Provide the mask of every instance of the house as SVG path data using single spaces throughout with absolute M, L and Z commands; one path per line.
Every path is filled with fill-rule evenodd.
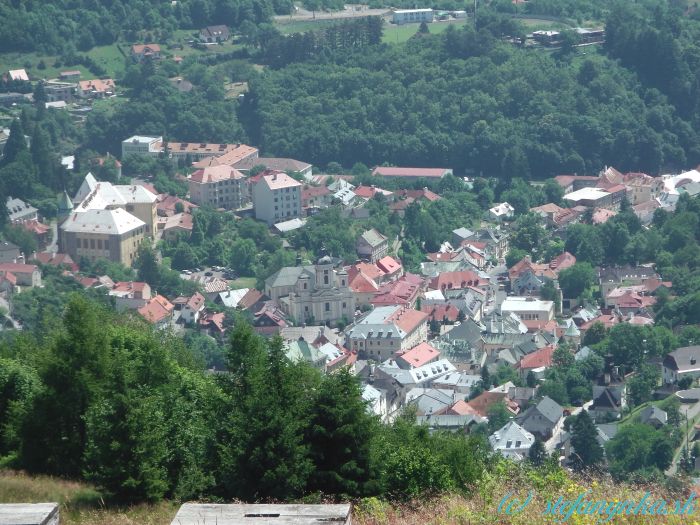
M 10 273 L 15 276 L 17 285 L 25 287 L 42 287 L 41 273 L 37 265 L 16 263 L 11 263 L 0 263 L 0 277 Z
M 20 81 L 29 82 L 29 78 L 27 73 L 25 69 L 19 69 L 17 70 L 9 70 L 6 76 L 12 81 Z
M 59 241 L 60 251 L 68 254 L 75 260 L 85 257 L 92 261 L 102 258 L 121 263 L 127 266 L 131 266 L 136 258 L 138 248 L 147 234 L 147 225 L 137 217 L 120 208 L 114 209 L 90 210 L 79 212 L 74 212 L 59 226 Z
M 640 422 L 642 423 L 651 425 L 658 429 L 659 428 L 667 424 L 668 420 L 668 416 L 665 411 L 653 405 L 649 405 L 639 414 Z
M 434 21 L 434 9 L 426 8 L 424 9 L 397 9 L 392 11 L 392 22 L 397 25 L 402 25 L 408 23 L 419 23 L 423 22 L 430 23 Z
M 181 506 L 171 525 L 196 525 L 214 523 L 218 525 L 239 525 L 251 522 L 261 524 L 268 523 L 274 518 L 274 523 L 281 525 L 316 525 L 322 523 L 329 525 L 351 525 L 351 504 L 208 504 L 186 503 Z
M 308 184 L 304 184 L 301 193 L 302 205 L 302 209 L 307 216 L 312 215 L 321 209 L 326 208 L 331 205 L 332 193 L 326 185 L 316 186 Z
M 118 311 L 129 309 L 138 309 L 146 305 L 152 297 L 150 285 L 144 282 L 116 282 L 114 286 L 107 294 L 115 298 L 115 306 Z
M 244 175 L 239 171 L 227 165 L 218 165 L 196 170 L 188 179 L 190 198 L 194 204 L 201 206 L 209 206 L 216 209 L 221 208 L 229 210 L 237 210 L 246 205 L 250 200 L 248 189 Z
M 141 62 L 146 59 L 157 60 L 161 58 L 161 47 L 157 44 L 136 44 L 131 46 L 131 55 L 132 59 L 136 62 Z
M 315 321 L 334 324 L 344 319 L 348 321 L 353 319 L 355 311 L 355 298 L 349 287 L 348 275 L 344 267 L 336 268 L 336 264 L 328 255 L 320 258 L 315 265 L 282 268 L 265 281 L 265 294 L 274 301 L 278 301 L 283 311 L 298 323 Z
M 210 166 L 226 165 L 231 166 L 242 160 L 250 158 L 256 158 L 258 154 L 258 149 L 241 143 L 231 144 L 195 143 L 177 142 L 164 142 L 162 136 L 143 136 L 135 135 L 122 141 L 122 160 L 131 155 L 153 157 L 157 158 L 164 154 L 174 162 L 182 164 L 191 165 L 196 169 L 200 169 Z
M 205 309 L 205 298 L 200 292 L 195 292 L 191 297 L 187 298 L 182 306 L 180 319 L 189 324 L 197 324 Z
M 179 213 L 186 213 L 190 214 L 194 209 L 198 208 L 198 206 L 189 201 L 167 194 L 159 194 L 156 206 L 157 216 L 164 217 L 172 216 Z
M 38 209 L 17 198 L 8 197 L 6 201 L 6 206 L 9 222 L 12 224 L 19 224 L 31 220 L 38 220 Z
M 95 99 L 108 97 L 115 95 L 115 83 L 113 79 L 109 78 L 99 79 L 80 81 L 78 84 L 76 93 L 78 97 L 86 99 Z
M 63 71 L 59 73 L 59 79 L 65 81 L 79 80 L 81 76 L 81 72 L 78 70 L 70 70 L 68 71 Z
M 700 346 L 696 345 L 679 348 L 667 354 L 663 361 L 663 380 L 664 384 L 673 384 L 685 377 L 690 377 L 694 379 L 700 377 Z
M 649 279 L 659 279 L 658 275 L 651 265 L 647 266 L 631 266 L 628 265 L 620 267 L 604 267 L 599 270 L 599 282 L 601 296 L 606 297 L 613 289 L 622 285 L 627 286 L 640 285 Z
M 517 404 L 508 398 L 507 393 L 490 391 L 485 391 L 478 396 L 472 399 L 468 403 L 471 408 L 475 410 L 478 414 L 484 417 L 488 417 L 489 409 L 494 405 L 501 402 L 505 403 L 506 409 L 513 415 L 517 415 L 520 409 Z
M 313 174 L 312 165 L 295 159 L 287 158 L 265 157 L 251 157 L 236 162 L 232 167 L 247 175 L 254 167 L 263 166 L 266 170 L 277 171 L 288 173 L 296 173 L 300 175 L 306 180 L 311 180 Z M 334 192 L 339 190 L 328 187 Z
M 495 221 L 504 221 L 512 219 L 515 211 L 513 207 L 507 201 L 502 203 L 498 204 L 488 210 L 488 218 Z
M 519 369 L 522 379 L 526 379 L 530 372 L 532 372 L 537 380 L 544 379 L 546 370 L 552 366 L 552 360 L 555 349 L 554 345 L 548 345 L 522 357 L 515 368 Z
M 361 356 L 367 356 L 371 359 L 381 360 L 386 359 L 401 351 L 406 351 L 417 346 L 427 340 L 427 314 L 410 308 L 396 305 L 377 307 L 355 323 L 346 332 L 345 347 Z
M 25 263 L 24 256 L 20 251 L 20 248 L 16 245 L 10 242 L 6 241 L 0 241 L 0 263 Z
M 472 271 L 458 271 L 456 272 L 443 272 L 429 282 L 428 288 L 432 290 L 440 290 L 444 294 L 453 290 L 462 290 L 466 292 L 469 288 L 486 289 L 490 283 L 487 277 L 482 277 L 479 273 Z
M 516 421 L 521 427 L 534 435 L 544 441 L 549 440 L 552 436 L 560 431 L 563 426 L 563 408 L 549 397 L 545 396 L 544 398 L 521 414 L 516 417 Z
M 415 181 L 423 178 L 429 180 L 440 180 L 445 176 L 452 173 L 452 169 L 440 168 L 419 168 L 397 167 L 376 167 L 372 172 L 372 176 L 379 176 L 398 180 L 409 181 Z
M 230 33 L 229 28 L 225 25 L 215 25 L 213 26 L 208 26 L 200 30 L 200 40 L 207 43 L 219 43 L 227 41 L 230 37 Z
M 21 224 L 22 228 L 32 235 L 36 239 L 38 250 L 43 250 L 48 246 L 52 239 L 52 231 L 51 227 L 42 223 L 37 220 L 28 220 Z
M 520 461 L 528 457 L 530 448 L 535 443 L 535 436 L 514 421 L 509 421 L 506 425 L 489 436 L 489 442 L 493 450 L 500 453 L 505 457 L 516 461 Z
M 626 193 L 626 189 L 624 185 L 618 185 L 605 189 L 594 187 L 588 187 L 569 193 L 564 196 L 564 200 L 570 203 L 570 207 L 577 206 L 583 206 L 589 208 L 598 208 L 619 209 L 619 205 L 625 197 Z
M 181 213 L 166 217 L 158 218 L 158 228 L 162 233 L 162 238 L 168 241 L 174 241 L 178 238 L 182 238 L 189 239 L 193 229 L 193 216 L 188 213 Z
M 399 367 L 404 369 L 417 368 L 439 359 L 440 355 L 439 351 L 427 342 L 424 342 L 411 349 L 396 355 L 396 362 Z
M 414 306 L 422 290 L 423 280 L 420 276 L 408 273 L 400 278 L 386 283 L 380 286 L 376 294 L 370 301 L 371 304 L 376 306 L 383 305 L 402 305 L 412 307 Z
M 52 252 L 41 252 L 34 254 L 33 258 L 42 265 L 47 265 L 57 267 L 61 267 L 70 271 L 75 272 L 79 271 L 79 267 L 68 254 Z
M 373 228 L 364 232 L 358 237 L 356 247 L 358 256 L 363 259 L 368 260 L 373 263 L 384 257 L 388 251 L 388 238 L 375 229 Z
M 514 313 L 523 321 L 535 320 L 540 321 L 551 321 L 554 317 L 554 302 L 552 301 L 538 299 L 531 297 L 509 296 L 501 303 L 501 314 Z
M 157 295 L 149 300 L 147 302 L 144 306 L 138 308 L 137 312 L 148 322 L 161 329 L 166 328 L 170 323 L 172 319 L 174 309 L 174 305 L 164 297 L 160 295 Z
M 302 184 L 283 172 L 264 172 L 250 179 L 253 185 L 253 204 L 256 219 L 264 221 L 270 226 L 281 221 L 297 218 L 301 218 L 301 192 Z
M 600 423 L 605 423 L 620 419 L 623 410 L 626 406 L 626 385 L 619 381 L 607 384 L 593 386 L 593 402 L 587 410 L 595 422 Z

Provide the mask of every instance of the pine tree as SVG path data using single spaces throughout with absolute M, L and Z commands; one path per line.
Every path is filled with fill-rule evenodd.
M 547 460 L 547 455 L 545 447 L 543 443 L 540 439 L 536 439 L 529 451 L 529 461 L 535 466 L 541 466 Z
M 603 457 L 603 450 L 598 441 L 598 433 L 596 427 L 587 411 L 582 410 L 580 414 L 575 417 L 572 427 L 572 435 L 571 442 L 575 450 L 574 461 L 576 468 L 581 470 L 595 465 L 602 461 Z
M 343 495 L 354 497 L 363 495 L 363 489 L 369 478 L 371 437 L 373 432 L 374 419 L 367 413 L 365 403 L 362 399 L 358 381 L 347 370 L 343 369 L 337 373 L 324 377 L 313 401 L 312 415 L 306 434 L 306 441 L 309 445 L 311 460 L 314 466 L 310 481 L 309 489 L 329 494 Z
M 10 128 L 10 135 L 3 151 L 3 156 L 0 165 L 6 165 L 14 162 L 19 154 L 24 151 L 28 150 L 22 125 L 19 119 L 14 119 Z
M 32 138 L 30 151 L 34 165 L 40 181 L 45 185 L 57 191 L 62 188 L 60 182 L 55 180 L 55 165 L 49 147 L 49 140 L 47 134 L 43 131 L 39 125 L 36 125 Z

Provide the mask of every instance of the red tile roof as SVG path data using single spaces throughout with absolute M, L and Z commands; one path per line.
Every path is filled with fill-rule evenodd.
M 440 323 L 446 320 L 446 321 L 454 323 L 458 319 L 460 310 L 452 304 L 446 304 L 430 305 L 422 304 L 420 310 L 429 315 L 429 321 L 436 321 Z
M 187 307 L 196 312 L 197 311 L 204 307 L 205 299 L 203 295 L 199 292 L 195 292 L 188 300 L 186 304 Z
M 478 411 L 474 408 L 467 402 L 464 400 L 459 400 L 449 407 L 445 413 L 449 415 L 480 415 Z
M 406 351 L 398 357 L 399 358 L 414 368 L 422 366 L 436 359 L 440 356 L 440 352 L 426 341 L 411 349 Z
M 390 256 L 386 256 L 376 261 L 376 266 L 387 274 L 392 274 L 400 270 L 401 270 L 402 266 L 401 262 L 397 260 Z
M 174 309 L 174 305 L 171 303 L 164 297 L 160 295 L 157 295 L 149 300 L 147 304 L 138 309 L 139 314 L 150 323 L 155 324 L 160 322 L 169 317 Z
M 386 319 L 386 323 L 394 322 L 400 329 L 407 333 L 411 333 L 423 323 L 427 321 L 427 315 L 423 312 L 415 310 L 411 308 L 401 308 Z
M 42 252 L 34 254 L 34 259 L 40 263 L 45 265 L 58 266 L 64 265 L 70 268 L 74 272 L 79 270 L 78 266 L 68 254 L 48 252 Z
M 523 357 L 517 365 L 517 368 L 524 369 L 534 369 L 544 367 L 551 367 L 552 363 L 552 357 L 555 350 L 554 346 L 550 345 L 542 348 L 534 352 Z
M 442 168 L 418 168 L 396 167 L 376 167 L 371 174 L 375 176 L 396 177 L 427 178 L 442 178 L 449 170 Z
M 452 289 L 463 289 L 472 286 L 478 286 L 488 283 L 479 277 L 478 274 L 472 271 L 456 271 L 454 272 L 443 272 L 430 281 L 430 288 L 435 290 Z
M 39 270 L 38 266 L 34 265 L 17 263 L 2 263 L 0 266 L 0 271 L 10 272 L 16 274 L 25 274 L 32 273 Z

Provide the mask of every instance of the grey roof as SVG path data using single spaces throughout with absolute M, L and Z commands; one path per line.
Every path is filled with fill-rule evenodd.
M 287 172 L 301 172 L 311 167 L 310 164 L 290 158 L 262 157 L 244 159 L 234 164 L 233 167 L 239 170 L 249 170 L 256 166 L 262 165 L 269 169 Z
M 285 286 L 295 286 L 302 273 L 307 272 L 309 275 L 313 275 L 315 270 L 313 265 L 306 265 L 308 266 L 285 267 L 266 279 L 265 284 L 271 288 Z
M 617 434 L 618 428 L 618 423 L 609 423 L 607 424 L 600 424 L 596 425 L 599 436 L 603 442 L 609 441 L 611 439 Z
M 655 277 L 656 273 L 653 268 L 645 266 L 639 266 L 633 267 L 627 264 L 626 266 L 601 268 L 599 276 L 602 283 L 610 281 L 617 282 L 627 279 L 634 278 L 641 279 Z
M 386 237 L 375 229 L 373 228 L 366 231 L 361 234 L 361 238 L 365 240 L 370 246 L 375 247 L 387 241 L 387 237 Z
M 420 414 L 435 414 L 445 409 L 454 403 L 453 392 L 445 389 L 427 388 L 416 387 L 410 390 L 406 396 L 406 402 L 416 406 Z
M 274 524 L 280 524 L 309 525 L 323 522 L 328 525 L 337 525 L 349 523 L 351 510 L 350 504 L 320 504 L 316 505 L 296 504 L 279 505 L 275 504 L 207 504 L 185 503 L 180 509 L 170 525 L 197 525 L 213 523 L 220 525 L 241 525 L 253 522 L 261 523 L 269 523 L 273 521 L 269 517 L 274 516 Z
M 433 428 L 454 429 L 463 428 L 473 423 L 477 423 L 485 422 L 485 418 L 474 414 L 460 415 L 453 415 L 442 414 L 438 415 L 432 415 L 416 416 L 416 423 L 419 425 L 426 425 Z
M 597 385 L 593 385 L 593 403 L 592 408 L 597 409 L 602 408 L 617 409 L 621 408 L 623 389 L 622 385 L 603 386 Z
M 448 342 L 459 340 L 464 341 L 472 345 L 479 341 L 482 338 L 481 327 L 471 319 L 467 319 L 442 336 L 441 339 Z
M 515 422 L 511 420 L 498 430 L 489 436 L 489 443 L 494 450 L 509 449 L 514 449 L 529 448 L 535 441 L 534 435 Z
M 590 347 L 586 346 L 584 346 L 577 351 L 574 356 L 576 361 L 581 361 L 585 359 L 594 354 L 594 353 Z
M 20 218 L 28 214 L 35 214 L 38 210 L 34 207 L 28 204 L 22 200 L 17 198 L 8 197 L 6 201 L 6 205 L 8 216 L 10 220 L 14 220 L 16 218 Z
M 667 413 L 656 406 L 650 405 L 645 408 L 640 414 L 640 421 L 643 423 L 650 423 L 657 422 L 661 424 L 666 424 L 668 419 Z
M 532 417 L 537 415 L 541 415 L 553 425 L 559 421 L 563 415 L 563 408 L 553 400 L 547 396 L 545 396 L 535 406 L 531 407 L 522 415 L 522 420 L 523 422 Z
M 19 251 L 19 247 L 16 245 L 8 241 L 3 241 L 1 242 L 0 243 L 0 252 Z
M 341 342 L 342 344 L 342 336 L 337 331 L 325 326 L 320 326 L 286 327 L 280 329 L 280 336 L 284 339 L 290 341 L 302 338 L 310 343 L 321 337 L 324 337 L 334 344 Z
M 475 234 L 474 233 L 474 232 L 464 227 L 454 229 L 452 233 L 462 239 L 468 239 Z
M 696 345 L 695 346 L 681 347 L 668 354 L 664 359 L 663 363 L 664 367 L 681 372 L 686 372 L 700 370 L 700 346 Z

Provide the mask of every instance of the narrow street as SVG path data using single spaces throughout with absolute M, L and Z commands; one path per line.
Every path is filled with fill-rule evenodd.
M 677 472 L 679 459 L 687 442 L 690 442 L 695 432 L 694 427 L 694 420 L 700 413 L 700 401 L 690 405 L 681 405 L 680 412 L 683 417 L 681 424 L 684 427 L 686 419 L 689 423 L 687 431 L 683 435 L 683 439 L 679 448 L 675 451 L 674 458 L 670 467 L 665 472 L 666 475 L 671 476 Z

